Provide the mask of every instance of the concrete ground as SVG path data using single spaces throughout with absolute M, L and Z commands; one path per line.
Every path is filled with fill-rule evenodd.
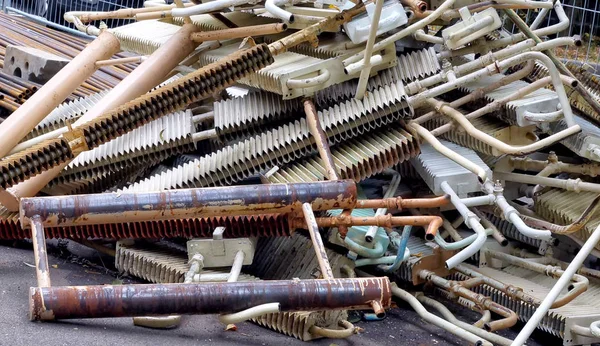
M 121 318 L 86 320 L 74 320 L 50 323 L 30 322 L 28 318 L 28 288 L 36 284 L 33 256 L 30 243 L 20 242 L 16 243 L 0 243 L 0 346 L 16 346 L 37 344 L 52 345 L 80 345 L 95 346 L 120 345 L 242 345 L 308 345 L 300 341 L 250 323 L 239 323 L 236 331 L 225 331 L 214 316 L 193 316 L 185 317 L 181 326 L 171 330 L 153 330 L 133 326 L 130 318 Z M 314 345 L 338 346 L 381 345 L 416 345 L 420 346 L 465 345 L 465 342 L 425 322 L 408 306 L 399 302 L 399 307 L 391 310 L 385 320 L 374 322 L 359 321 L 354 324 L 364 328 L 364 332 L 345 340 L 320 340 L 310 343 Z M 83 250 L 84 256 L 73 256 L 70 250 L 73 244 L 66 248 L 56 247 L 56 242 L 49 244 L 52 285 L 72 285 L 110 284 L 116 279 L 107 258 L 101 258 L 95 251 Z M 562 341 L 541 333 L 534 336 L 536 340 L 527 345 L 561 345 Z M 463 320 L 476 320 L 476 313 L 464 310 L 453 310 Z M 502 332 L 505 337 L 514 338 L 518 328 Z

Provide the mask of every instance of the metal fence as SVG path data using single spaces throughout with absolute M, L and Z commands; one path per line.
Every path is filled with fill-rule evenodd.
M 569 28 L 553 36 L 558 37 L 580 35 L 583 43 L 581 47 L 560 47 L 556 49 L 556 54 L 561 58 L 567 60 L 574 60 L 591 66 L 600 72 L 600 1 L 594 0 L 565 0 L 561 3 L 570 22 Z M 533 22 L 538 12 L 531 10 L 518 12 L 529 25 Z M 558 23 L 558 19 L 554 11 L 551 11 L 540 27 L 552 25 Z M 519 30 L 508 19 L 504 26 L 508 31 L 515 32 Z
M 584 44 L 580 47 L 558 48 L 557 53 L 559 57 L 568 60 L 574 60 L 591 65 L 600 73 L 600 0 L 563 0 L 563 6 L 570 21 L 570 28 L 555 36 L 567 36 L 580 35 Z M 67 31 L 80 33 L 75 30 L 72 24 L 65 22 L 63 18 L 64 13 L 68 11 L 110 11 L 128 7 L 142 7 L 144 0 L 0 0 L 0 6 L 6 10 L 19 13 L 41 22 L 46 21 L 49 25 L 72 29 Z M 518 12 L 531 25 L 538 12 L 532 10 Z M 551 11 L 545 20 L 545 25 L 551 25 L 557 23 L 558 19 L 554 11 Z M 109 28 L 125 24 L 130 21 L 110 19 L 105 21 Z M 509 31 L 514 32 L 518 30 L 513 24 L 507 21 L 505 27 Z
M 30 18 L 39 22 L 46 22 L 46 24 L 52 23 L 59 28 L 65 29 L 67 28 L 75 30 L 74 25 L 65 21 L 63 17 L 64 13 L 70 11 L 112 11 L 129 7 L 143 7 L 144 0 L 0 0 L 0 6 L 7 12 L 13 12 Z M 104 21 L 107 25 L 110 28 L 126 24 L 131 21 L 123 20 L 109 19 Z

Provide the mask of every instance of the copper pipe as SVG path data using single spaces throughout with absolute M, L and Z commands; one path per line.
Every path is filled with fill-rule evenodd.
M 36 272 L 38 287 L 50 287 L 51 285 L 48 260 L 47 255 L 45 236 L 41 218 L 39 217 L 32 217 L 30 220 L 34 253 Z
M 191 40 L 198 43 L 209 41 L 216 41 L 247 37 L 252 36 L 263 36 L 282 32 L 287 30 L 287 25 L 283 23 L 276 23 L 270 24 L 248 26 L 228 29 L 209 31 L 198 32 L 191 34 Z
M 420 270 L 418 274 L 420 278 L 432 283 L 439 287 L 447 290 L 463 298 L 470 300 L 480 307 L 481 310 L 489 310 L 504 317 L 503 319 L 490 322 L 485 324 L 484 328 L 489 332 L 510 328 L 516 324 L 519 316 L 513 311 L 491 300 L 491 298 L 476 293 L 463 286 L 463 282 L 451 281 L 443 278 L 428 270 Z M 466 283 L 467 287 L 470 283 L 474 285 L 477 280 L 473 280 Z
M 217 314 L 238 312 L 262 304 L 274 302 L 280 303 L 281 311 L 303 311 L 353 309 L 369 308 L 374 300 L 384 308 L 391 307 L 391 284 L 387 277 L 367 278 L 316 280 L 258 281 L 227 283 L 117 285 L 48 287 L 30 289 L 30 320 L 41 320 L 120 317 L 185 314 Z
M 416 14 L 421 15 L 427 12 L 428 8 L 428 6 L 427 2 L 420 0 L 400 0 L 400 2 L 403 6 L 407 6 L 408 7 Z
M 397 197 L 382 199 L 374 199 L 358 200 L 357 203 L 356 208 L 367 209 L 372 209 L 385 208 L 389 210 L 397 210 L 421 208 L 436 208 L 450 204 L 450 198 L 448 194 L 440 197 L 428 198 L 408 199 L 404 199 L 401 197 Z
M 209 188 L 184 189 L 150 193 L 126 193 L 118 194 L 112 193 L 47 197 L 22 198 L 20 208 L 21 226 L 25 228 L 29 225 L 29 219 L 37 215 L 41 216 L 45 226 L 71 226 L 174 219 L 220 215 L 294 214 L 302 217 L 302 204 L 306 202 L 311 203 L 314 210 L 320 211 L 354 206 L 356 199 L 356 184 L 350 180 L 326 182 L 283 184 L 249 185 Z
M 0 125 L 0 157 L 4 156 L 48 114 L 56 107 L 80 84 L 96 71 L 96 67 L 94 63 L 98 60 L 103 60 L 108 58 L 118 51 L 120 46 L 117 38 L 106 30 L 64 67 L 17 110 Z
M 313 246 L 319 265 L 322 276 L 325 279 L 333 279 L 334 277 L 332 269 L 330 264 L 328 258 L 326 251 L 321 238 L 312 207 L 310 203 L 304 203 L 302 207 L 305 220 L 307 227 L 309 231 Z
M 341 215 L 329 217 L 323 217 L 315 218 L 319 227 L 357 226 L 370 226 L 389 227 L 410 225 L 415 226 L 427 226 L 426 231 L 426 240 L 433 240 L 438 231 L 439 227 L 444 223 L 440 216 L 393 216 L 389 214 L 386 215 L 380 215 L 369 217 L 358 217 Z M 295 225 L 300 228 L 305 226 L 296 222 Z
M 343 225 L 339 225 L 338 228 L 338 232 L 341 238 L 344 240 L 348 232 L 348 227 Z M 343 217 L 350 217 L 352 213 L 352 209 L 345 209 L 341 212 L 340 216 Z
M 304 109 L 309 130 L 316 143 L 319 154 L 325 168 L 325 175 L 328 180 L 339 180 L 339 178 L 330 149 L 327 136 L 322 128 L 320 119 L 318 118 L 316 109 L 314 103 L 308 99 L 304 99 Z

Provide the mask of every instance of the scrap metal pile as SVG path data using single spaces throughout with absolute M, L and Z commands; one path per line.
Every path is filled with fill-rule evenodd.
M 8 15 L 0 15 L 0 26 L 18 25 L 0 34 L 4 72 L 0 76 L 0 106 L 6 110 L 0 130 L 0 239 L 32 239 L 38 284 L 30 290 L 30 316 L 33 321 L 132 316 L 136 325 L 157 328 L 177 326 L 184 314 L 218 314 L 219 322 L 230 324 L 248 320 L 302 340 L 351 337 L 360 330 L 347 321 L 349 310 L 367 310 L 372 319 L 382 319 L 394 300 L 407 302 L 424 320 L 475 345 L 523 345 L 536 328 L 562 339 L 565 346 L 600 342 L 600 272 L 595 268 L 600 248 L 600 184 L 595 180 L 600 171 L 600 83 L 586 67 L 556 57 L 555 48 L 581 45 L 581 38 L 563 35 L 570 22 L 559 0 L 371 0 L 367 1 L 317 0 L 225 0 L 164 3 L 152 0 L 142 8 L 102 12 L 67 12 L 63 18 L 94 40 L 87 41 Z M 118 271 L 151 283 L 143 284 L 61 287 L 51 285 L 45 238 L 73 239 L 113 253 Z M 479 322 L 460 321 L 439 301 L 443 299 L 482 313 Z M 514 340 L 495 333 L 518 324 L 524 323 Z M 64 57 L 68 59 L 42 83 L 30 81 L 43 75 Z M 102 20 L 129 19 L 131 24 L 108 29 Z M 19 46 L 34 47 L 60 57 L 49 56 Z M 518 29 L 515 34 L 504 30 L 509 23 Z

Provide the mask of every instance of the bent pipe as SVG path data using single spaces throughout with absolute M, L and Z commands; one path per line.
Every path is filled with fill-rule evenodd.
M 364 278 L 317 280 L 263 281 L 227 283 L 119 285 L 45 287 L 30 287 L 30 317 L 31 321 L 90 318 L 124 317 L 190 314 L 213 314 L 234 313 L 256 306 L 276 301 L 280 303 L 281 311 L 307 311 L 337 309 L 370 309 L 372 303 L 376 303 L 387 309 L 391 304 L 391 285 L 387 276 L 378 278 Z

